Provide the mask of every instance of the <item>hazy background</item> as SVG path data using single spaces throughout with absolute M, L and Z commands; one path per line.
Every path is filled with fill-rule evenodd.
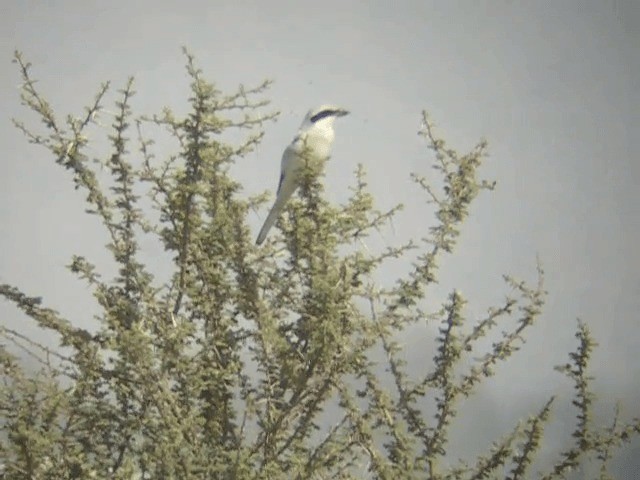
M 282 115 L 277 123 L 269 125 L 263 145 L 235 168 L 248 194 L 275 189 L 282 149 L 290 141 L 308 108 L 329 101 L 349 108 L 353 114 L 338 121 L 334 155 L 327 172 L 328 196 L 336 202 L 345 199 L 357 163 L 364 163 L 380 209 L 402 202 L 407 207 L 390 229 L 371 239 L 372 246 L 396 243 L 425 231 L 433 220 L 425 208 L 423 194 L 409 182 L 409 171 L 430 175 L 432 158 L 418 135 L 421 109 L 428 109 L 441 134 L 455 149 L 468 150 L 482 137 L 489 139 L 491 156 L 481 172 L 498 183 L 495 193 L 483 194 L 472 210 L 456 254 L 442 262 L 442 286 L 433 293 L 437 297 L 456 285 L 471 302 L 467 312 L 475 319 L 507 293 L 500 278 L 503 272 L 534 281 L 536 254 L 545 266 L 548 304 L 524 349 L 485 386 L 456 427 L 453 457 L 487 448 L 486 438 L 506 433 L 515 420 L 537 409 L 553 390 L 562 392 L 545 453 L 564 443 L 573 424 L 569 384 L 551 367 L 564 362 L 575 345 L 576 317 L 587 321 L 600 345 L 591 363 L 603 415 L 611 413 L 615 399 L 623 400 L 625 417 L 640 415 L 640 379 L 638 310 L 640 306 L 640 214 L 638 186 L 640 179 L 640 2 L 629 0 L 545 2 L 486 1 L 390 2 L 371 1 L 269 2 L 163 1 L 4 1 L 0 25 L 0 90 L 2 173 L 0 177 L 0 281 L 14 284 L 80 324 L 88 324 L 92 301 L 87 288 L 64 268 L 76 252 L 99 264 L 108 262 L 106 238 L 96 219 L 84 215 L 83 194 L 73 191 L 69 175 L 42 149 L 29 145 L 11 123 L 11 116 L 36 125 L 19 103 L 19 76 L 11 61 L 15 47 L 34 65 L 33 76 L 59 116 L 82 111 L 105 79 L 119 89 L 130 75 L 136 76 L 135 113 L 155 113 L 166 105 L 184 112 L 189 91 L 180 46 L 188 46 L 207 77 L 225 91 L 271 78 L 276 81 L 268 95 Z M 638 442 L 623 451 L 617 472 L 628 479 L 640 468 Z M 405 341 L 408 355 L 423 364 L 434 356 L 425 338 L 413 335 Z M 1 322 L 33 332 L 28 321 L 5 301 L 0 306 Z M 267 211 L 249 218 L 256 233 Z

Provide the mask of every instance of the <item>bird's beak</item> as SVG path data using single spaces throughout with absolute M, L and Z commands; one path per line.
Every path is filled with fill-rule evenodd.
M 350 112 L 348 110 L 344 109 L 339 109 L 336 114 L 341 117 L 342 116 L 348 115 Z

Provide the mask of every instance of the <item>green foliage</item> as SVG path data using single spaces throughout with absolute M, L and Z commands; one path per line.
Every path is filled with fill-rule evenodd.
M 417 188 L 435 208 L 435 217 L 424 237 L 374 254 L 362 245 L 367 236 L 386 225 L 402 209 L 399 205 L 384 213 L 375 209 L 362 166 L 357 169 L 351 195 L 345 205 L 331 205 L 323 198 L 322 164 L 308 165 L 298 199 L 293 200 L 279 223 L 283 236 L 271 235 L 263 248 L 255 248 L 247 223 L 248 213 L 265 202 L 265 195 L 247 199 L 228 168 L 252 151 L 262 139 L 264 125 L 276 117 L 261 98 L 269 83 L 225 95 L 205 79 L 186 50 L 190 113 L 180 118 L 167 108 L 157 116 L 145 117 L 132 114 L 133 78 L 118 93 L 108 137 L 110 151 L 99 159 L 89 159 L 89 131 L 103 116 L 110 85 L 105 83 L 83 115 L 60 121 L 36 87 L 29 66 L 18 52 L 14 57 L 22 77 L 22 101 L 45 125 L 42 133 L 15 121 L 30 142 L 44 147 L 71 175 L 76 188 L 86 192 L 87 212 L 100 218 L 108 236 L 107 248 L 119 270 L 107 281 L 89 259 L 74 255 L 68 269 L 89 285 L 100 308 L 100 327 L 95 333 L 76 326 L 13 285 L 0 285 L 0 293 L 44 329 L 55 334 L 65 349 L 52 351 L 16 331 L 2 327 L 6 343 L 22 349 L 42 364 L 40 373 L 26 373 L 11 348 L 2 347 L 3 383 L 0 401 L 3 417 L 0 449 L 5 479 L 103 478 L 232 479 L 413 478 L 448 479 L 529 478 L 551 410 L 553 399 L 472 463 L 453 465 L 447 454 L 449 432 L 461 401 L 521 347 L 525 333 L 540 315 L 545 299 L 541 267 L 537 286 L 505 277 L 507 287 L 516 292 L 474 324 L 465 318 L 463 294 L 455 290 L 437 312 L 423 311 L 427 289 L 436 282 L 439 260 L 454 249 L 471 204 L 482 190 L 493 189 L 493 184 L 477 178 L 487 147 L 485 141 L 463 156 L 445 145 L 425 113 L 420 134 L 435 157 L 435 169 L 442 181 L 440 189 L 414 174 Z M 576 439 L 542 477 L 563 478 L 587 456 L 600 462 L 602 479 L 614 450 L 640 432 L 640 421 L 614 425 L 601 431 L 592 426 L 588 362 L 594 344 L 585 325 L 578 325 L 579 346 L 561 370 L 575 383 Z M 416 377 L 403 357 L 398 337 L 407 327 L 426 321 L 440 324 L 433 363 Z M 140 240 L 145 234 L 157 238 L 171 256 L 172 273 L 167 280 L 155 279 L 141 258 Z M 417 254 L 409 272 L 390 288 L 380 287 L 374 279 L 390 260 Z M 157 158 L 147 132 L 160 128 L 174 138 L 177 150 Z M 490 334 L 499 337 L 487 351 L 479 341 Z M 153 210 L 142 206 L 142 191 L 148 194 Z M 517 319 L 512 330 L 500 324 L 506 318 Z M 230 134 L 243 138 L 237 145 L 226 140 Z M 97 170 L 109 173 L 106 183 Z

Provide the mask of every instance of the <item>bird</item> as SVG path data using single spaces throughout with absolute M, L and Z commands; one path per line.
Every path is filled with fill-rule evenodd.
M 275 201 L 256 239 L 256 245 L 262 244 L 271 228 L 281 213 L 286 203 L 300 184 L 300 170 L 305 164 L 305 160 L 324 159 L 329 157 L 335 136 L 333 126 L 335 119 L 349 114 L 349 110 L 333 105 L 323 105 L 316 108 L 310 109 L 302 122 L 297 134 L 284 151 L 281 163 L 281 173 Z

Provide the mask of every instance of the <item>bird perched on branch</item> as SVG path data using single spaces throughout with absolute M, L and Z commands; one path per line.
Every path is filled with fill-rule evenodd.
M 265 239 L 269 231 L 279 216 L 288 200 L 299 185 L 300 179 L 300 170 L 304 167 L 306 160 L 323 159 L 328 158 L 331 152 L 331 148 L 334 138 L 333 124 L 336 118 L 349 114 L 348 110 L 332 105 L 323 105 L 308 112 L 301 125 L 297 135 L 284 151 L 281 163 L 281 174 L 276 199 L 257 237 L 256 245 L 260 245 Z

